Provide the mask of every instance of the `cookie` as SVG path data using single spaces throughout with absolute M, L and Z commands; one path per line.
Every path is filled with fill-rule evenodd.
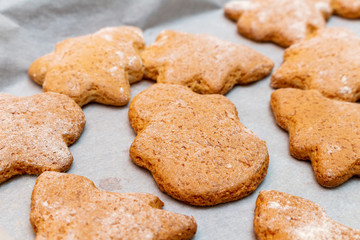
M 331 0 L 331 4 L 334 10 L 334 13 L 340 16 L 347 18 L 353 19 L 360 18 L 360 0 Z
M 360 38 L 350 31 L 343 28 L 327 28 L 318 31 L 312 36 L 306 39 L 302 40 L 285 50 L 284 57 L 284 61 L 280 68 L 275 71 L 271 78 L 271 86 L 275 88 L 293 87 L 303 89 L 315 89 L 321 92 L 324 96 L 340 100 L 355 102 L 360 99 Z
M 326 20 L 332 15 L 332 9 L 330 5 L 330 0 L 252 0 L 250 1 L 233 1 L 226 4 L 224 10 L 227 17 L 233 20 L 237 21 L 237 27 L 239 32 L 244 36 L 250 39 L 260 42 L 266 42 L 271 41 L 283 47 L 287 47 L 318 29 L 325 28 Z
M 326 187 L 335 187 L 343 183 L 355 175 L 360 176 L 360 105 L 355 103 L 351 103 L 333 100 L 324 97 L 318 92 L 314 90 L 284 89 L 280 89 L 271 94 L 271 104 L 277 123 L 283 128 L 289 132 L 290 150 L 291 155 L 298 159 L 305 160 L 311 160 L 317 181 L 322 185 Z
M 132 126 L 138 134 L 130 148 L 130 156 L 134 163 L 149 170 L 152 174 L 160 189 L 172 197 L 188 204 L 200 206 L 209 206 L 239 199 L 245 197 L 255 190 L 265 177 L 267 171 L 269 159 L 266 144 L 240 122 L 234 104 L 222 95 L 201 95 L 193 92 L 185 86 L 168 84 L 156 84 L 134 97 L 129 106 L 129 119 Z
M 261 191 L 257 199 L 256 204 L 254 223 L 254 228 L 257 240 L 270 239 L 274 240 L 279 239 L 330 239 L 336 240 L 341 239 L 360 239 L 360 230 L 352 229 L 336 222 L 328 216 L 323 208 L 319 205 L 309 200 L 278 191 L 269 190 L 267 191 Z
M 141 30 L 135 27 L 126 27 L 112 27 L 104 28 L 94 34 L 67 39 L 57 44 L 55 51 L 40 58 L 33 62 L 28 71 L 30 78 L 43 87 L 43 91 L 47 91 L 56 92 L 68 95 L 72 98 L 81 106 L 91 102 L 96 102 L 104 104 L 117 106 L 126 105 L 130 98 L 130 84 L 142 79 L 143 73 L 143 67 L 139 53 L 145 46 Z
M 30 221 L 36 234 L 36 240 L 49 239 L 136 239 L 190 239 L 194 236 L 197 226 L 193 217 L 186 216 L 168 211 L 162 210 L 163 202 L 155 195 L 143 193 L 118 193 L 99 190 L 92 181 L 84 177 L 70 174 L 51 172 L 45 172 L 39 176 L 34 187 L 31 199 L 31 206 Z
M 187 86 L 196 92 L 204 94 L 225 94 L 236 84 L 245 84 L 259 80 L 269 75 L 273 67 L 273 62 L 268 58 L 246 46 L 228 42 L 206 34 L 193 34 L 167 30 L 162 32 L 157 38 L 156 42 L 146 48 L 141 54 L 145 69 L 144 77 L 155 80 L 159 83 L 164 83 L 177 84 Z
M 81 109 L 73 100 L 66 96 L 56 93 L 42 93 L 28 97 L 17 97 L 7 94 L 0 94 L 0 183 L 5 181 L 13 176 L 21 174 L 39 174 L 47 170 L 58 171 L 65 171 L 69 169 L 72 163 L 73 158 L 68 148 L 68 146 L 76 141 L 80 136 L 85 124 L 85 117 Z

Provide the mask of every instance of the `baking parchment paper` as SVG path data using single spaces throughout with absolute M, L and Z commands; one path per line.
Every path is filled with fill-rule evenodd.
M 73 165 L 68 172 L 88 177 L 101 189 L 120 192 L 146 192 L 156 194 L 165 204 L 164 209 L 188 215 L 194 216 L 198 225 L 198 230 L 194 240 L 213 239 L 255 239 L 253 224 L 255 201 L 260 190 L 271 189 L 287 192 L 316 202 L 323 206 L 332 218 L 349 227 L 360 228 L 360 185 L 359 178 L 355 177 L 339 187 L 332 189 L 323 188 L 316 182 L 310 162 L 296 160 L 289 155 L 288 134 L 277 126 L 269 105 L 270 95 L 273 90 L 269 85 L 269 77 L 258 82 L 244 86 L 237 86 L 226 95 L 237 107 L 241 121 L 267 143 L 270 157 L 270 164 L 266 178 L 254 193 L 244 199 L 211 207 L 193 207 L 173 199 L 160 191 L 148 171 L 138 167 L 130 161 L 128 151 L 135 135 L 128 121 L 128 106 L 114 107 L 91 103 L 83 108 L 87 122 L 84 132 L 78 141 L 70 149 L 74 157 Z M 281 63 L 284 49 L 270 43 L 256 43 L 244 38 L 237 33 L 235 23 L 224 17 L 222 8 L 228 0 L 124 0 L 120 1 L 100 0 L 93 1 L 77 0 L 54 1 L 48 0 L 0 0 L 0 91 L 20 96 L 27 96 L 42 92 L 41 87 L 32 82 L 27 76 L 27 69 L 35 59 L 53 50 L 57 42 L 69 37 L 92 33 L 105 26 L 135 25 L 143 29 L 146 42 L 150 45 L 164 28 L 194 33 L 207 33 L 232 42 L 245 44 L 271 58 L 275 63 L 275 70 Z M 35 235 L 29 222 L 30 199 L 36 176 L 23 175 L 11 179 L 0 185 L 0 239 L 34 239 Z M 360 36 L 360 20 L 346 20 L 333 15 L 327 26 L 340 26 L 349 28 Z M 144 80 L 131 86 L 132 97 L 155 82 Z

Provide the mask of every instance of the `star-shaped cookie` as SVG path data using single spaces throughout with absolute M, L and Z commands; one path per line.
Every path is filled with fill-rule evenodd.
M 360 18 L 360 0 L 331 0 L 331 3 L 335 13 L 336 14 L 343 17 L 348 18 L 357 19 L 355 18 Z
M 285 50 L 284 57 L 284 62 L 279 69 L 276 70 L 271 79 L 271 85 L 276 88 L 289 87 L 294 87 L 304 89 L 315 89 L 321 92 L 324 96 L 335 99 L 354 102 L 360 99 L 360 38 L 350 31 L 343 28 L 326 28 L 319 31 L 307 39 L 302 40 Z
M 283 47 L 287 47 L 318 29 L 325 28 L 326 20 L 332 15 L 332 9 L 330 5 L 330 0 L 252 0 L 248 1 L 233 1 L 226 4 L 224 10 L 226 16 L 233 20 L 237 21 L 237 27 L 239 32 L 244 36 L 253 40 L 261 42 L 271 41 Z
M 335 187 L 343 183 L 355 175 L 360 176 L 360 105 L 355 103 L 351 103 L 333 100 L 324 97 L 318 92 L 313 90 L 285 89 L 275 90 L 271 97 L 271 104 L 277 123 L 283 128 L 289 132 L 290 149 L 290 153 L 296 158 L 304 160 L 311 160 L 317 181 L 322 185 L 328 187 Z
M 325 239 L 330 240 L 360 239 L 360 230 L 350 228 L 342 225 L 336 222 L 328 216 L 323 208 L 317 204 L 309 200 L 278 191 L 270 190 L 265 191 L 261 191 L 257 199 L 256 204 L 254 223 L 254 228 L 256 236 L 258 240 L 295 239 Z
M 273 62 L 268 58 L 246 46 L 228 42 L 206 34 L 193 34 L 167 30 L 161 33 L 157 38 L 156 42 L 147 47 L 141 54 L 145 69 L 144 77 L 155 80 L 159 83 L 164 83 L 177 84 L 187 86 L 196 92 L 206 94 L 225 94 L 236 84 L 245 84 L 259 80 L 270 74 L 273 67 Z
M 162 210 L 163 202 L 155 195 L 143 193 L 119 193 L 103 191 L 96 188 L 92 181 L 84 177 L 70 174 L 51 172 L 45 172 L 39 176 L 34 187 L 31 199 L 31 206 L 30 221 L 36 234 L 36 240 L 67 239 L 117 239 L 130 240 L 137 239 L 141 240 L 150 239 L 183 239 L 181 240 L 190 239 L 194 236 L 197 226 L 193 217 L 186 216 L 168 211 Z
M 56 93 L 42 93 L 28 97 L 17 97 L 7 94 L 0 94 L 0 183 L 12 177 L 12 176 L 26 173 L 31 174 L 39 174 L 45 171 L 51 170 L 56 171 L 66 171 L 71 166 L 73 158 L 67 146 L 76 141 L 80 136 L 85 124 L 85 118 L 83 113 L 79 106 L 71 99 L 64 95 Z
M 43 87 L 43 91 L 50 91 L 65 94 L 71 97 L 81 106 L 91 102 L 96 102 L 111 105 L 119 106 L 127 104 L 130 98 L 130 84 L 142 79 L 143 73 L 143 66 L 139 54 L 145 46 L 141 30 L 135 27 L 129 27 L 112 27 L 104 28 L 93 34 L 64 40 L 56 45 L 55 51 L 40 58 L 33 62 L 28 71 L 30 78 Z
M 138 165 L 150 170 L 160 189 L 174 198 L 189 204 L 200 206 L 209 206 L 239 199 L 248 195 L 256 189 L 266 175 L 269 159 L 266 144 L 240 122 L 234 104 L 222 95 L 201 95 L 193 92 L 185 86 L 168 84 L 156 84 L 134 97 L 129 107 L 129 118 L 132 126 L 138 134 L 130 148 L 130 158 Z

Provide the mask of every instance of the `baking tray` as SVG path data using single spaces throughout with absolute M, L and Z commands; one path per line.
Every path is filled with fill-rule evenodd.
M 226 96 L 236 105 L 241 121 L 261 138 L 266 141 L 270 157 L 270 164 L 266 178 L 254 193 L 244 199 L 211 207 L 194 207 L 175 200 L 160 191 L 149 172 L 132 164 L 128 152 L 135 135 L 128 121 L 128 106 L 114 107 L 91 103 L 83 108 L 87 122 L 84 132 L 78 141 L 69 148 L 74 157 L 73 165 L 68 172 L 88 177 L 101 189 L 119 192 L 147 192 L 157 195 L 165 204 L 164 209 L 188 215 L 194 216 L 198 225 L 198 230 L 194 240 L 213 239 L 255 239 L 253 224 L 255 201 L 260 190 L 271 189 L 287 192 L 319 203 L 334 220 L 353 228 L 360 228 L 360 187 L 359 178 L 353 178 L 337 188 L 329 189 L 321 187 L 316 181 L 310 162 L 296 160 L 289 155 L 288 134 L 277 126 L 269 105 L 270 95 L 273 90 L 269 85 L 269 77 L 255 83 L 244 86 L 236 86 Z M 95 32 L 100 28 L 108 26 L 133 25 L 143 29 L 146 42 L 150 44 L 163 29 L 170 29 L 194 33 L 207 33 L 228 41 L 247 45 L 267 56 L 275 62 L 275 70 L 281 63 L 284 49 L 270 43 L 256 43 L 244 38 L 237 33 L 235 23 L 224 17 L 222 8 L 227 1 L 223 0 L 170 0 L 102 1 L 68 0 L 64 1 L 34 0 L 0 1 L 0 91 L 20 96 L 27 96 L 42 92 L 41 87 L 32 82 L 27 76 L 27 69 L 35 59 L 53 50 L 56 43 L 66 38 Z M 11 239 L 34 239 L 35 235 L 29 221 L 30 197 L 37 176 L 22 175 L 11 179 L 0 185 L 0 239 L 5 239 L 5 234 Z M 360 37 L 360 20 L 348 20 L 334 16 L 328 23 L 328 27 L 336 26 L 347 27 Z M 131 95 L 134 96 L 154 83 L 147 80 L 131 85 Z

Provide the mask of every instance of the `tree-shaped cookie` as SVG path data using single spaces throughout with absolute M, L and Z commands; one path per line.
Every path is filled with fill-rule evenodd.
M 148 46 L 141 54 L 145 68 L 144 77 L 155 80 L 159 83 L 164 83 L 177 84 L 187 86 L 196 92 L 206 94 L 214 94 L 212 93 L 225 94 L 236 84 L 245 84 L 259 80 L 270 74 L 273 67 L 273 62 L 268 58 L 246 46 L 228 42 L 206 34 L 195 34 L 185 33 L 167 30 L 162 32 L 157 38 L 156 42 Z
M 302 40 L 285 50 L 284 57 L 284 62 L 280 68 L 276 70 L 271 79 L 271 85 L 276 88 L 289 87 L 294 87 L 304 89 L 315 89 L 321 92 L 324 96 L 335 99 L 356 102 L 360 97 L 360 38 L 348 30 L 343 28 L 328 28 L 319 31 L 309 38 Z
M 56 171 L 66 171 L 72 165 L 73 157 L 67 147 L 78 139 L 85 125 L 85 117 L 79 106 L 71 99 L 65 95 L 54 93 L 43 93 L 28 97 L 17 97 L 7 94 L 0 94 L 0 183 L 12 177 L 12 176 L 26 173 L 31 174 L 39 174 L 45 171 L 51 170 Z
M 311 160 L 317 181 L 322 185 L 328 187 L 335 187 L 345 182 L 354 175 L 360 176 L 360 105 L 355 103 L 351 103 L 333 100 L 324 97 L 318 92 L 314 90 L 281 89 L 274 92 L 271 97 L 271 104 L 277 123 L 283 128 L 289 132 L 290 149 L 290 153 L 296 158 L 304 160 Z
M 331 3 L 334 10 L 334 13 L 340 16 L 347 18 L 351 18 L 355 19 L 356 18 L 360 18 L 360 0 L 331 0 Z
M 226 4 L 224 9 L 226 16 L 233 20 L 237 21 L 237 27 L 239 32 L 244 36 L 253 40 L 261 42 L 271 41 L 283 47 L 287 47 L 318 29 L 325 28 L 326 20 L 331 16 L 332 10 L 330 6 L 330 0 L 248 0 L 244 1 L 233 1 Z
M 138 134 L 130 148 L 130 157 L 138 165 L 150 170 L 160 189 L 174 198 L 189 204 L 201 206 L 208 206 L 240 199 L 254 191 L 264 178 L 266 174 L 269 160 L 266 144 L 240 122 L 234 104 L 222 95 L 202 95 L 195 93 L 184 86 L 168 84 L 156 84 L 134 97 L 129 108 L 129 118 L 132 126 Z
M 195 233 L 197 227 L 194 218 L 168 211 L 162 210 L 163 202 L 155 195 L 143 193 L 119 193 L 103 191 L 96 188 L 92 181 L 84 177 L 70 174 L 51 172 L 45 172 L 39 176 L 34 187 L 31 199 L 31 206 L 30 221 L 36 234 L 36 240 L 67 239 L 71 240 L 78 239 L 117 239 L 130 240 L 137 239 L 141 240 L 150 239 L 167 239 L 180 240 L 191 239 Z
M 127 104 L 130 98 L 130 83 L 141 80 L 143 75 L 143 67 L 139 53 L 145 46 L 141 30 L 134 27 L 108 27 L 90 35 L 67 39 L 57 44 L 55 51 L 40 58 L 33 62 L 29 69 L 28 73 L 31 79 L 42 86 L 44 91 L 50 91 L 65 94 L 71 97 L 81 106 L 91 102 L 96 102 L 111 105 L 119 106 Z
M 257 239 L 260 240 L 292 239 L 297 240 L 312 239 L 325 240 L 351 240 L 360 239 L 360 230 L 352 229 L 336 222 L 328 216 L 323 208 L 312 201 L 285 193 L 272 190 L 265 191 L 261 191 L 257 199 L 256 204 L 254 223 L 254 228 Z

